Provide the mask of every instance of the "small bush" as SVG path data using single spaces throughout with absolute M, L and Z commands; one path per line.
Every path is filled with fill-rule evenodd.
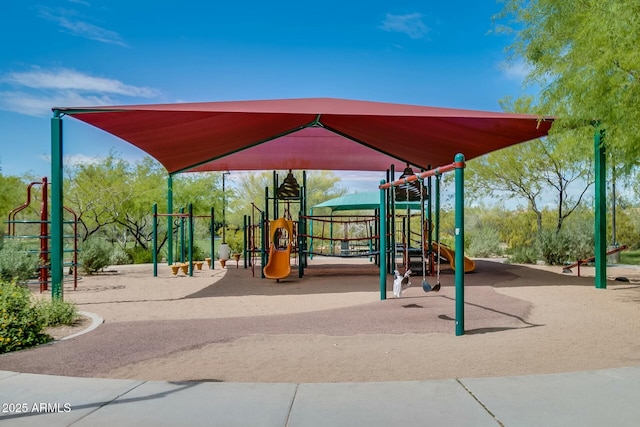
M 0 248 L 0 280 L 7 282 L 25 283 L 34 275 L 39 266 L 39 259 L 37 255 L 28 252 L 23 245 L 16 241 L 8 240 L 3 242 Z
M 111 260 L 110 265 L 119 265 L 130 264 L 132 261 L 131 257 L 126 251 L 119 247 L 115 247 L 111 255 Z
M 502 253 L 500 246 L 499 232 L 491 227 L 483 227 L 473 230 L 470 234 L 469 239 L 470 241 L 468 249 L 469 255 L 474 257 L 487 258 L 499 255 Z
M 152 263 L 153 257 L 152 250 L 146 249 L 140 246 L 135 246 L 126 250 L 126 251 L 129 256 L 134 264 Z
M 84 242 L 78 255 L 81 270 L 87 274 L 92 274 L 110 265 L 111 261 L 111 248 L 104 240 L 97 238 L 90 238 Z
M 195 244 L 194 243 L 193 250 L 193 260 L 204 260 L 204 258 L 208 256 L 203 249 L 199 246 Z M 188 247 L 185 247 L 184 252 L 184 259 L 188 261 Z
M 0 282 L 0 354 L 11 351 L 15 351 L 27 348 L 50 341 L 51 337 L 41 332 L 44 326 L 44 322 L 31 300 L 31 295 L 28 289 L 14 283 Z
M 508 259 L 510 263 L 523 264 L 536 264 L 539 256 L 539 250 L 534 246 L 522 246 L 520 247 L 516 247 L 510 250 L 508 255 Z
M 42 299 L 37 302 L 35 306 L 39 316 L 43 322 L 43 326 L 72 325 L 79 317 L 75 304 L 61 300 Z
M 589 230 L 585 230 L 578 228 L 563 228 L 560 232 L 550 231 L 544 231 L 540 237 L 540 248 L 543 260 L 550 265 L 561 265 L 575 260 L 588 258 L 592 254 L 594 245 L 593 234 Z

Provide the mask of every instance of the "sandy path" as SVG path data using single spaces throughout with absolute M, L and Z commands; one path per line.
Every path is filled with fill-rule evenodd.
M 438 294 L 424 294 L 420 288 L 411 287 L 402 298 L 379 301 L 378 278 L 367 264 L 310 269 L 304 279 L 293 277 L 281 284 L 251 277 L 251 270 L 203 270 L 194 277 L 175 277 L 161 269 L 159 277 L 152 279 L 149 266 L 118 267 L 120 272 L 82 279 L 79 292 L 66 292 L 67 298 L 77 301 L 81 310 L 99 313 L 107 322 L 91 334 L 26 352 L 0 356 L 0 369 L 69 375 L 162 380 L 254 381 L 265 382 L 319 382 L 409 380 L 549 373 L 639 365 L 640 361 L 640 288 L 636 283 L 610 282 L 607 290 L 594 290 L 592 279 L 559 274 L 556 268 L 529 268 L 479 261 L 477 273 L 466 276 L 465 336 L 454 336 L 455 305 L 452 273 L 443 271 L 443 290 Z M 610 269 L 610 275 L 638 279 L 638 269 Z

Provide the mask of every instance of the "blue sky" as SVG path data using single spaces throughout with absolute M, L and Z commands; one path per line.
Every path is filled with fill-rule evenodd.
M 351 2 L 327 0 L 321 3 L 292 1 L 149 1 L 46 0 L 33 2 L 5 1 L 0 19 L 0 34 L 4 41 L 0 47 L 0 168 L 5 175 L 49 175 L 51 107 L 318 97 L 327 97 L 499 111 L 498 99 L 522 94 L 523 68 L 518 66 L 505 67 L 505 48 L 510 42 L 508 36 L 492 33 L 492 17 L 502 6 L 494 1 L 454 1 L 450 2 L 390 1 Z M 68 117 L 65 121 L 65 153 L 69 161 L 88 161 L 113 149 L 132 161 L 144 155 L 132 146 Z M 341 175 L 356 182 L 357 176 Z

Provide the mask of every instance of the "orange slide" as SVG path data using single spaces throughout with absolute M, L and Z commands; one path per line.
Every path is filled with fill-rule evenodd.
M 452 268 L 455 272 L 455 251 L 448 247 L 442 244 L 438 245 L 438 242 L 432 242 L 432 249 L 437 255 L 438 251 L 438 246 L 440 246 L 440 255 L 448 260 Z M 464 257 L 464 273 L 475 271 L 475 262 L 467 257 Z
M 291 220 L 287 220 L 282 217 L 274 221 L 270 221 L 270 242 L 269 258 L 267 264 L 263 267 L 263 272 L 266 278 L 279 280 L 288 277 L 291 271 L 290 263 L 291 241 L 293 230 L 293 224 Z

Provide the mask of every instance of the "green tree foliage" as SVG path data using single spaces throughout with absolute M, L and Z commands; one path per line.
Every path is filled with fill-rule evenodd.
M 545 204 L 554 203 L 556 233 L 560 231 L 564 222 L 580 205 L 585 194 L 592 182 L 592 169 L 589 156 L 590 151 L 584 147 L 584 139 L 580 132 L 572 131 L 565 132 L 503 149 L 469 161 L 467 170 L 469 193 L 470 198 L 481 199 L 488 196 L 506 202 L 514 199 L 526 202 L 528 210 L 535 213 L 538 233 L 542 233 L 543 213 Z M 513 103 L 509 100 L 502 103 L 505 109 L 516 112 L 530 112 L 532 99 L 524 98 Z
M 85 240 L 95 234 L 112 235 L 112 240 L 118 240 L 114 232 L 117 228 L 112 226 L 118 222 L 119 208 L 134 196 L 134 192 L 127 182 L 130 170 L 129 164 L 112 152 L 105 158 L 96 163 L 84 163 L 73 166 L 68 169 L 68 185 L 65 192 L 65 205 L 71 208 L 78 216 L 81 240 Z
M 0 214 L 6 219 L 10 211 L 24 203 L 26 200 L 26 189 L 28 184 L 22 178 L 14 176 L 6 176 L 0 173 Z
M 557 132 L 567 128 L 590 127 L 591 121 L 598 120 L 607 132 L 606 144 L 615 148 L 621 160 L 628 168 L 636 164 L 640 154 L 640 52 L 637 47 L 640 37 L 640 3 L 636 0 L 588 0 L 574 1 L 552 0 L 504 0 L 504 8 L 496 18 L 504 23 L 502 28 L 515 34 L 515 40 L 510 49 L 511 60 L 523 60 L 529 69 L 528 82 L 536 84 L 541 88 L 541 111 L 559 117 L 554 128 Z

